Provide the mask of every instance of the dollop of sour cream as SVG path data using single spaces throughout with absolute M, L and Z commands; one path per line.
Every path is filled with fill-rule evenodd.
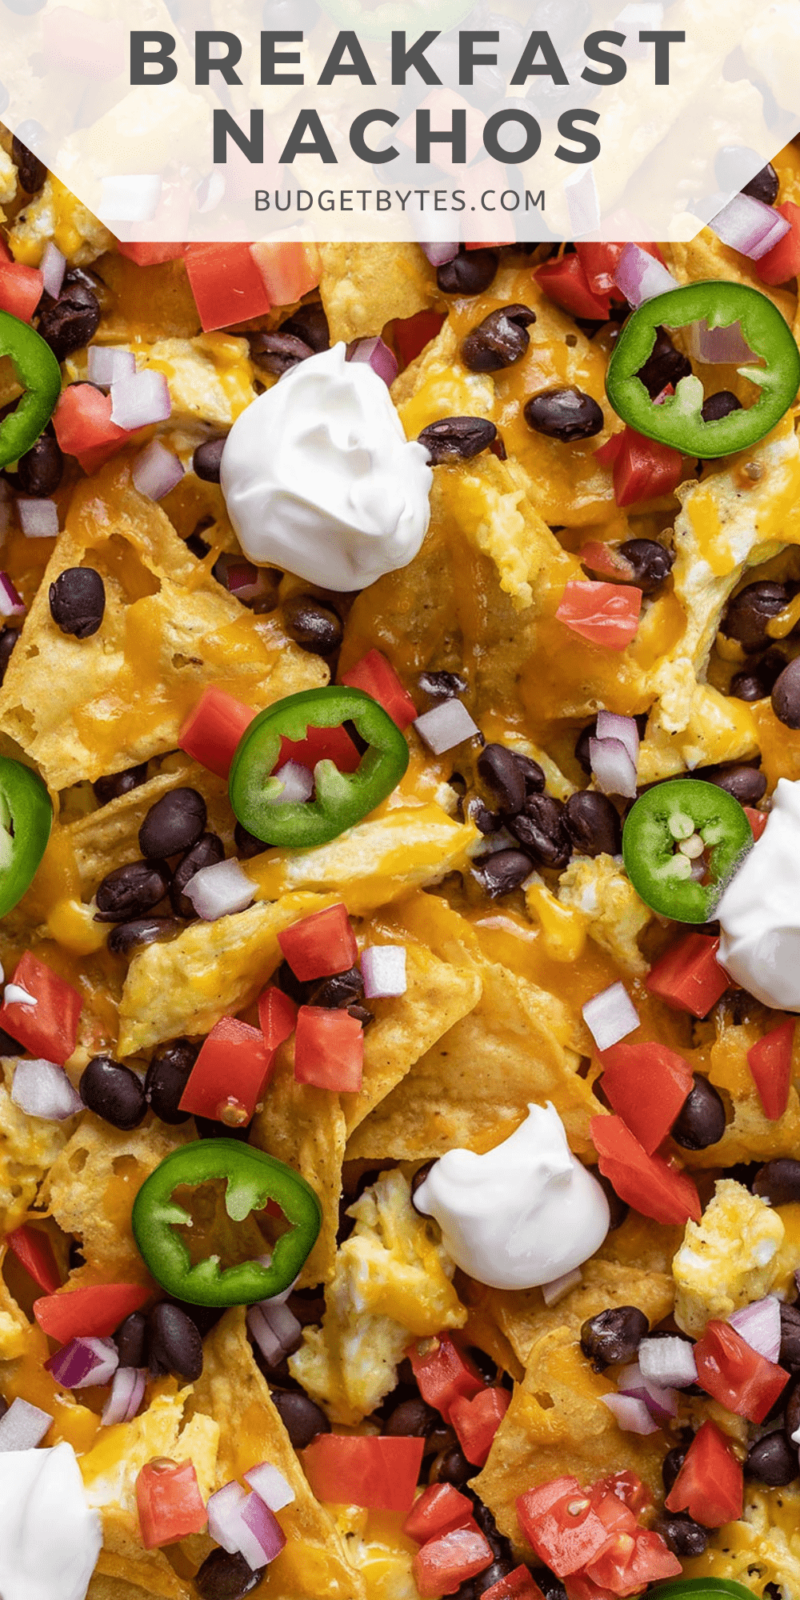
M 366 362 L 346 362 L 344 343 L 300 362 L 242 412 L 226 440 L 221 463 L 221 485 L 231 521 L 246 555 L 256 565 L 276 566 L 315 584 L 339 592 L 364 588 L 383 575 L 408 564 L 419 551 L 429 523 L 432 474 L 425 447 L 407 440 L 387 387 Z
M 73 1447 L 64 1441 L 51 1449 L 34 1449 L 0 1454 L 0 1594 L 3 1600 L 84 1600 L 102 1543 L 100 1518 L 87 1504 L 80 1471 Z
M 548 1283 L 582 1264 L 599 1248 L 608 1230 L 610 1217 L 607 1199 L 598 1181 L 571 1155 L 562 1121 L 552 1103 L 543 1107 L 530 1103 L 527 1117 L 511 1136 L 482 1156 L 458 1147 L 437 1160 L 413 1197 L 418 1209 L 434 1217 L 441 1229 L 445 1247 L 458 1266 L 478 1282 L 500 1289 L 523 1289 Z
M 761 838 L 753 846 L 723 894 L 716 911 L 721 927 L 719 960 L 731 977 L 757 999 L 774 1008 L 800 1012 L 800 782 L 781 779 L 776 786 L 771 813 Z

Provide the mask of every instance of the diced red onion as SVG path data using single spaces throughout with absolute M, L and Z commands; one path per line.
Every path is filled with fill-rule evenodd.
M 102 1413 L 101 1420 L 103 1424 L 110 1425 L 132 1421 L 137 1413 L 144 1397 L 146 1381 L 146 1375 L 143 1369 L 131 1367 L 119 1367 L 114 1375 L 110 1394 Z
M 582 1282 L 582 1275 L 580 1267 L 575 1267 L 546 1284 L 542 1285 L 542 1292 L 545 1303 L 548 1307 L 557 1303 Z
M 110 387 L 134 375 L 136 371 L 135 355 L 130 351 L 111 346 L 91 345 L 88 350 L 88 378 L 91 383 L 104 387 Z
M 739 193 L 709 222 L 709 227 L 725 245 L 757 261 L 789 231 L 791 225 L 773 207 L 745 193 Z
M 273 1465 L 267 1462 L 262 1462 L 244 1474 L 245 1480 L 272 1512 L 277 1512 L 295 1500 L 295 1494 L 284 1475 Z
M 598 1049 L 602 1051 L 609 1048 L 639 1027 L 639 1017 L 623 983 L 617 982 L 592 997 L 582 1008 L 582 1015 Z
M 417 717 L 413 725 L 431 751 L 438 755 L 475 736 L 480 731 L 463 702 L 455 697 L 443 702 Z
M 110 1383 L 119 1365 L 119 1354 L 113 1339 L 90 1336 L 79 1336 L 72 1339 L 44 1363 L 56 1382 L 71 1390 Z
M 0 614 L 7 617 L 14 616 L 24 616 L 26 608 L 12 581 L 5 572 L 0 571 Z
M 285 1546 L 286 1538 L 273 1512 L 258 1493 L 251 1493 L 241 1510 L 241 1518 L 243 1523 L 255 1542 L 257 1548 L 251 1551 L 242 1540 L 240 1547 L 241 1551 L 248 1563 L 254 1570 L 273 1560 Z
M 729 1322 L 751 1348 L 771 1362 L 778 1363 L 781 1342 L 780 1302 L 773 1296 L 767 1296 L 730 1315 Z
M 458 243 L 428 242 L 420 245 L 427 259 L 432 266 L 438 267 L 447 263 L 452 260 L 458 255 L 460 247 Z
M 311 770 L 299 763 L 289 760 L 275 770 L 270 777 L 280 780 L 283 786 L 282 790 L 266 793 L 264 797 L 269 803 L 295 803 L 304 802 L 311 798 L 314 788 L 314 779 Z
M 600 1397 L 602 1402 L 614 1415 L 621 1429 L 638 1434 L 647 1435 L 658 1431 L 658 1425 L 652 1417 L 646 1405 L 642 1400 L 626 1395 L 610 1393 Z
M 636 308 L 651 298 L 679 287 L 677 281 L 664 265 L 632 241 L 624 245 L 615 273 L 615 283 L 630 305 Z
M 674 1389 L 664 1387 L 645 1378 L 638 1360 L 621 1368 L 617 1374 L 617 1383 L 620 1393 L 641 1399 L 645 1402 L 652 1415 L 660 1422 L 673 1417 L 677 1414 L 678 1395 Z
M 607 737 L 602 739 L 591 737 L 589 741 L 589 753 L 592 772 L 599 789 L 605 794 L 635 798 L 637 791 L 636 765 L 625 744 L 620 739 Z
M 22 1451 L 35 1448 L 41 1443 L 52 1423 L 53 1419 L 51 1415 L 41 1409 L 18 1397 L 14 1399 L 8 1410 L 0 1420 L 0 1452 Z
M 54 299 L 58 298 L 61 290 L 66 269 L 66 260 L 63 254 L 52 241 L 48 241 L 40 263 L 44 291 Z
M 406 964 L 406 950 L 404 946 L 383 945 L 366 947 L 361 953 L 361 970 L 364 981 L 364 996 L 369 999 L 403 995 L 407 989 Z
M 184 469 L 179 459 L 162 445 L 159 440 L 153 439 L 137 457 L 132 467 L 132 476 L 135 487 L 142 494 L 156 501 L 164 497 L 181 479 L 184 474 Z
M 697 1378 L 697 1368 L 692 1344 L 676 1336 L 659 1339 L 644 1339 L 639 1346 L 638 1359 L 641 1374 L 648 1384 L 654 1384 L 666 1388 L 681 1388 L 695 1382 Z
M 58 507 L 53 499 L 17 498 L 16 507 L 23 534 L 29 538 L 55 538 L 59 531 Z
M 254 883 L 244 872 L 236 859 L 231 858 L 200 869 L 185 885 L 183 892 L 191 901 L 199 917 L 209 921 L 244 910 L 253 902 L 255 888 Z
M 209 1535 L 230 1554 L 240 1552 L 239 1537 L 241 1529 L 241 1509 L 248 1497 L 247 1491 L 237 1482 L 233 1480 L 211 1495 L 207 1503 L 208 1531 Z
M 689 352 L 693 360 L 708 363 L 737 365 L 754 362 L 758 359 L 743 339 L 739 323 L 735 322 L 729 326 L 711 328 L 704 322 L 691 324 L 688 333 Z
M 632 761 L 636 766 L 639 750 L 639 733 L 635 719 L 601 710 L 597 713 L 596 726 L 596 738 L 600 740 L 614 739 L 620 741 L 625 747 Z
M 398 365 L 395 355 L 381 337 L 377 336 L 372 338 L 356 340 L 347 346 L 346 359 L 351 361 L 368 363 L 374 372 L 390 387 L 397 375 Z
M 12 1102 L 28 1115 L 39 1117 L 45 1120 L 62 1121 L 82 1110 L 82 1102 L 62 1067 L 43 1059 L 19 1059 L 15 1067 L 11 1096 Z
M 274 1366 L 295 1349 L 302 1331 L 302 1325 L 284 1303 L 277 1299 L 263 1301 L 250 1306 L 247 1313 L 247 1326 L 252 1338 L 258 1346 L 268 1365 Z
M 129 431 L 167 420 L 171 412 L 171 402 L 167 380 L 164 374 L 152 369 L 143 369 L 112 383 L 110 392 L 112 403 L 111 422 Z
M 246 1315 L 246 1325 L 251 1337 L 261 1353 L 268 1367 L 272 1368 L 278 1366 L 285 1356 L 281 1343 L 267 1322 L 259 1305 L 250 1305 Z

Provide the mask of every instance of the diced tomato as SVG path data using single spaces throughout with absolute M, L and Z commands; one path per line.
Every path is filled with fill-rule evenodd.
M 426 1441 L 417 1437 L 366 1436 L 330 1434 L 319 1434 L 302 1453 L 304 1470 L 314 1493 L 319 1500 L 335 1503 L 348 1503 L 375 1510 L 409 1512 L 412 1508 Z
M 262 1032 L 233 1017 L 225 1016 L 216 1023 L 205 1039 L 184 1088 L 179 1104 L 179 1110 L 216 1120 L 230 1127 L 243 1126 L 251 1120 L 274 1064 L 274 1051 L 269 1049 Z
M 39 1298 L 33 1304 L 34 1318 L 45 1333 L 63 1344 L 74 1337 L 85 1336 L 108 1337 L 126 1316 L 141 1308 L 151 1296 L 152 1291 L 145 1286 L 128 1283 L 105 1283 L 66 1290 Z
M 48 1295 L 53 1295 L 61 1286 L 62 1280 L 55 1258 L 50 1238 L 43 1231 L 24 1224 L 11 1231 L 6 1238 L 6 1243 L 33 1280 Z
M 521 1565 L 483 1591 L 482 1600 L 544 1600 L 543 1593 L 532 1577 L 527 1567 Z
M 375 648 L 342 675 L 342 684 L 360 689 L 378 702 L 402 731 L 416 719 L 418 712 L 411 697 L 404 688 L 394 669 L 384 655 Z
M 321 272 L 319 253 L 313 244 L 305 244 L 295 241 L 278 242 L 253 242 L 249 247 L 267 294 L 272 305 L 280 307 L 288 306 L 299 300 L 319 283 Z
M 344 903 L 340 902 L 321 911 L 309 915 L 278 934 L 280 948 L 294 975 L 303 982 L 334 975 L 349 969 L 358 961 L 358 948 Z
M 210 686 L 205 689 L 199 701 L 182 725 L 178 737 L 178 745 L 185 752 L 219 777 L 227 778 L 232 760 L 241 737 L 257 713 L 251 708 L 220 689 Z
M 622 302 L 625 298 L 616 286 L 616 273 L 625 242 L 605 242 L 600 243 L 577 243 L 576 250 L 592 293 L 600 297 L 608 295 L 614 300 Z M 641 242 L 637 247 L 665 265 L 664 257 L 657 244 Z
M 671 1553 L 662 1537 L 655 1532 L 637 1528 L 633 1533 L 623 1532 L 612 1537 L 604 1549 L 585 1569 L 585 1577 L 614 1595 L 623 1597 L 640 1593 L 649 1583 L 679 1575 L 682 1570 L 680 1561 Z
M 594 1583 L 584 1572 L 578 1572 L 565 1577 L 564 1586 L 568 1600 L 614 1600 L 611 1591 Z
M 740 1518 L 743 1510 L 744 1481 L 742 1468 L 730 1445 L 714 1422 L 709 1419 L 702 1424 L 690 1446 L 678 1475 L 665 1500 L 666 1509 L 674 1512 L 687 1511 L 692 1518 L 706 1527 L 716 1528 Z
M 0 261 L 0 309 L 27 323 L 32 319 L 43 293 L 43 277 L 41 271 L 21 263 Z
M 720 940 L 717 938 L 692 931 L 667 949 L 652 967 L 646 980 L 647 989 L 675 1009 L 686 1011 L 699 1018 L 705 1017 L 730 985 L 730 979 L 716 959 Z
M 562 1477 L 543 1484 L 517 1498 L 516 1505 L 519 1522 L 525 1536 L 538 1556 L 561 1578 L 584 1568 L 604 1547 L 609 1537 L 608 1529 L 592 1507 L 589 1496 L 584 1493 L 576 1478 Z
M 123 446 L 131 434 L 111 421 L 112 398 L 88 383 L 74 383 L 67 386 L 61 393 L 52 418 L 58 444 L 64 454 L 76 456 L 83 471 L 91 475 Z
M 612 544 L 589 540 L 578 552 L 578 559 L 587 570 L 594 572 L 602 572 L 619 582 L 629 582 L 633 575 L 633 567 Z
M 471 1526 L 463 1527 L 428 1541 L 413 1558 L 412 1568 L 416 1588 L 422 1600 L 456 1593 L 462 1584 L 486 1569 L 495 1560 L 492 1547 L 473 1521 Z
M 296 1081 L 339 1092 L 357 1092 L 362 1088 L 364 1037 L 362 1024 L 346 1011 L 305 1005 L 298 1010 L 295 1039 L 294 1074 Z
M 611 1478 L 604 1478 L 594 1483 L 589 1492 L 591 1506 L 605 1526 L 609 1535 L 634 1534 L 637 1525 L 636 1517 L 623 1495 L 616 1493 Z
M 776 210 L 790 225 L 790 231 L 784 235 L 772 249 L 753 264 L 760 280 L 769 285 L 778 285 L 789 281 L 800 273 L 800 207 L 790 200 L 777 206 Z
M 202 1532 L 207 1522 L 206 1509 L 201 1496 L 194 1465 L 189 1461 L 178 1463 L 162 1458 L 148 1462 L 139 1472 L 136 1482 L 136 1495 L 142 1542 L 147 1550 L 172 1544 L 190 1535 Z
M 769 819 L 768 814 L 746 805 L 744 809 L 753 832 L 754 840 L 758 840 L 762 835 Z
M 753 1349 L 731 1324 L 712 1319 L 694 1348 L 699 1385 L 721 1405 L 755 1423 L 761 1423 L 789 1381 L 788 1372 Z
M 608 294 L 597 294 L 592 289 L 582 262 L 577 254 L 572 253 L 563 256 L 558 260 L 548 262 L 534 271 L 533 276 L 545 294 L 558 305 L 578 318 L 586 320 L 607 320 L 610 314 L 610 298 Z
M 293 741 L 282 737 L 278 765 L 291 760 L 312 770 L 321 759 L 332 759 L 340 772 L 353 773 L 360 764 L 361 755 L 344 727 L 320 728 L 309 726 L 304 741 Z
M 748 1051 L 748 1063 L 766 1117 L 771 1120 L 778 1120 L 786 1111 L 791 1082 L 794 1028 L 794 1020 L 789 1020 L 762 1036 Z
M 594 459 L 602 466 L 612 466 L 620 453 L 623 444 L 624 428 L 609 437 L 594 453 Z
M 434 1343 L 423 1341 L 423 1349 L 417 1344 L 412 1345 L 407 1352 L 422 1399 L 437 1410 L 449 1421 L 450 1407 L 458 1397 L 472 1398 L 486 1387 L 476 1367 L 454 1342 L 448 1333 L 441 1332 Z
M 596 1481 L 592 1488 L 593 1503 L 596 1494 L 598 1503 L 606 1504 L 606 1496 L 608 1492 L 621 1501 L 635 1516 L 652 1505 L 653 1499 L 649 1490 L 637 1474 L 627 1468 Z
M 590 1122 L 591 1136 L 598 1153 L 600 1172 L 608 1178 L 618 1196 L 643 1215 L 668 1225 L 684 1225 L 689 1219 L 700 1221 L 702 1208 L 695 1184 L 687 1174 L 672 1167 L 660 1156 L 648 1154 L 619 1116 L 596 1116 Z
M 117 241 L 118 252 L 124 257 L 143 267 L 161 264 L 183 257 L 185 247 L 183 243 L 147 241 L 129 242 Z
M 602 1088 L 611 1106 L 623 1119 L 648 1155 L 653 1155 L 669 1132 L 693 1086 L 693 1073 L 685 1058 L 655 1040 L 636 1044 L 619 1043 L 601 1054 L 603 1066 Z
M 603 582 L 573 580 L 566 584 L 556 615 L 557 619 L 583 638 L 594 644 L 607 649 L 624 650 L 636 636 L 642 599 L 642 590 L 633 585 L 622 586 Z
M 482 1467 L 487 1459 L 495 1435 L 509 1405 L 511 1396 L 507 1389 L 490 1386 L 472 1398 L 458 1397 L 452 1402 L 450 1409 L 450 1423 L 454 1427 L 464 1454 L 469 1462 Z
M 627 426 L 622 433 L 614 436 L 620 443 L 613 457 L 612 471 L 615 501 L 620 508 L 671 494 L 684 478 L 682 453 L 668 445 L 649 439 Z M 605 446 L 595 453 L 595 459 L 599 458 Z
M 419 1495 L 403 1525 L 403 1531 L 418 1543 L 423 1544 L 429 1539 L 465 1525 L 473 1520 L 474 1504 L 468 1497 L 460 1493 L 453 1485 L 446 1483 L 436 1483 L 429 1486 Z
M 25 952 L 18 962 L 13 975 L 13 983 L 27 992 L 35 1003 L 6 1000 L 0 1008 L 0 1026 L 34 1056 L 63 1066 L 75 1050 L 79 1020 L 83 1005 L 82 997 L 77 990 L 50 967 L 29 952 Z
M 401 367 L 407 367 L 439 333 L 446 316 L 438 312 L 423 310 L 408 318 L 395 320 L 392 326 L 395 345 Z
M 269 986 L 261 994 L 258 1001 L 259 1022 L 269 1052 L 274 1051 L 289 1038 L 295 1027 L 297 1008 L 291 998 L 274 986 Z
M 270 302 L 261 273 L 247 243 L 189 243 L 184 251 L 188 276 L 203 329 L 208 332 L 266 314 L 270 309 Z

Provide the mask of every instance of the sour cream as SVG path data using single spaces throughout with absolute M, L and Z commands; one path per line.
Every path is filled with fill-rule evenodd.
M 800 783 L 782 779 L 777 784 L 767 825 L 722 896 L 716 912 L 722 928 L 719 960 L 731 977 L 752 995 L 770 1007 L 800 1012 Z
M 387 387 L 366 362 L 346 362 L 344 343 L 300 362 L 273 387 L 250 404 L 234 424 L 223 450 L 220 480 L 230 518 L 246 556 L 255 564 L 277 567 L 335 592 L 364 588 L 383 575 L 408 564 L 419 551 L 428 525 L 432 474 L 425 447 L 407 440 Z
M 0 1453 L 0 1594 L 3 1600 L 84 1600 L 102 1542 L 100 1518 L 87 1504 L 80 1471 L 73 1447 L 64 1441 L 53 1448 Z
M 599 1182 L 571 1155 L 562 1121 L 550 1102 L 545 1108 L 530 1103 L 528 1116 L 509 1138 L 482 1156 L 461 1148 L 450 1151 L 435 1163 L 413 1198 L 419 1210 L 433 1216 L 439 1224 L 447 1252 L 468 1275 L 486 1285 L 501 1289 L 521 1289 L 549 1283 L 582 1264 L 599 1248 L 608 1230 L 610 1217 L 607 1199 Z

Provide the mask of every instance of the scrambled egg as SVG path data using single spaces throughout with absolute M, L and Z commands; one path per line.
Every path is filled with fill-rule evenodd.
M 0 1085 L 0 1210 L 2 1214 L 4 1231 L 8 1232 L 22 1223 L 41 1183 L 66 1145 L 75 1125 L 74 1118 L 59 1122 L 30 1117 L 13 1104 L 10 1093 L 15 1065 L 8 1059 L 0 1063 L 4 1080 Z
M 86 206 L 70 193 L 62 183 L 51 175 L 47 179 L 41 191 L 19 214 L 9 232 L 9 242 L 14 259 L 26 265 L 38 266 L 47 243 L 53 241 L 66 257 L 71 266 L 88 266 L 112 247 L 114 238 Z
M 720 1179 L 699 1223 L 687 1222 L 684 1239 L 672 1262 L 676 1289 L 675 1320 L 683 1330 L 697 1338 L 711 1318 L 727 1319 L 731 1313 L 768 1293 L 776 1278 L 778 1253 L 784 1237 L 784 1223 L 766 1203 L 732 1179 Z
M 684 1567 L 686 1578 L 709 1577 L 737 1581 L 758 1596 L 764 1595 L 769 1586 L 776 1586 L 785 1600 L 800 1600 L 800 1493 L 796 1485 L 777 1489 L 751 1488 L 747 1494 L 741 1520 L 724 1526 L 712 1534 L 711 1545 L 703 1557 L 686 1561 Z
M 563 906 L 579 911 L 586 920 L 589 936 L 612 956 L 622 971 L 633 976 L 641 976 L 649 970 L 649 964 L 639 949 L 638 939 L 652 920 L 652 913 L 639 898 L 619 859 L 606 855 L 593 858 L 575 856 L 561 875 L 557 898 Z

